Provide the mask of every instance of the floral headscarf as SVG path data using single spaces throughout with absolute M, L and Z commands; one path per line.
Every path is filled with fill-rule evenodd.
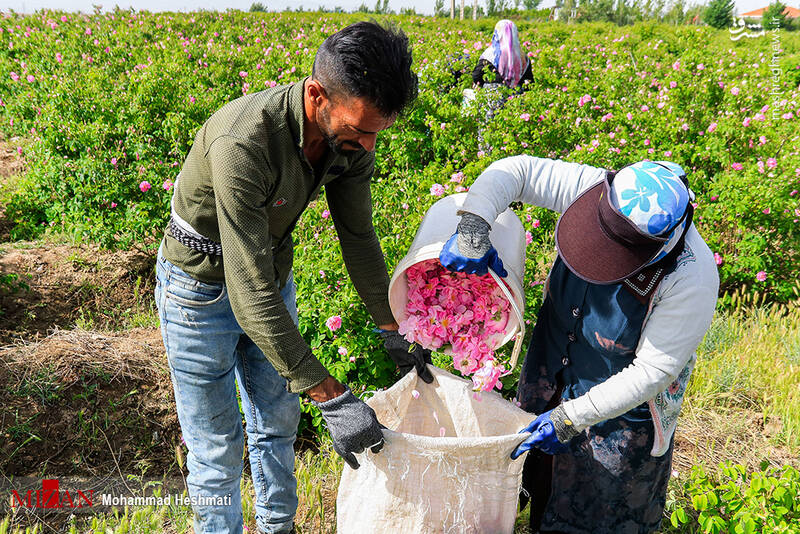
M 490 46 L 481 54 L 481 59 L 486 59 L 498 70 L 506 85 L 513 87 L 517 86 L 527 66 L 527 58 L 523 57 L 519 40 L 518 31 L 514 23 L 509 20 L 500 20 L 495 27 Z

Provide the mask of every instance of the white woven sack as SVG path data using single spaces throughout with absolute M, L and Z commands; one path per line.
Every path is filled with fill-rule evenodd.
M 510 454 L 529 434 L 518 434 L 532 419 L 532 415 L 522 410 L 495 392 L 485 392 L 475 399 L 471 382 L 429 365 L 434 378 L 433 384 L 426 384 L 413 372 L 409 373 L 388 390 L 376 393 L 367 403 L 374 409 L 380 422 L 391 430 L 384 430 L 385 446 L 378 454 L 368 452 L 358 455 L 360 469 L 354 470 L 345 465 L 339 487 L 337 501 L 337 530 L 339 534 L 509 534 L 513 533 L 524 457 L 511 461 Z

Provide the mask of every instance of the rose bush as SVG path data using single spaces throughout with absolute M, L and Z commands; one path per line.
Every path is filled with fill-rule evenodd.
M 494 20 L 454 21 L 414 16 L 390 17 L 409 34 L 421 83 L 418 101 L 379 137 L 373 192 L 374 219 L 390 269 L 405 255 L 424 212 L 441 196 L 465 189 L 495 159 L 521 153 L 572 160 L 614 169 L 644 158 L 672 160 L 684 166 L 697 197 L 696 224 L 717 257 L 723 289 L 745 286 L 775 300 L 787 300 L 798 280 L 800 200 L 800 94 L 800 35 L 785 32 L 780 35 L 777 72 L 773 72 L 773 37 L 730 41 L 728 32 L 693 26 L 679 27 L 644 23 L 633 26 L 518 22 L 523 49 L 532 62 L 534 81 L 489 118 L 484 107 L 498 95 L 480 90 L 473 105 L 462 106 L 462 90 L 471 86 L 470 70 L 490 38 Z M 86 15 L 43 10 L 29 16 L 0 14 L 0 133 L 23 138 L 27 171 L 5 195 L 6 212 L 15 238 L 32 238 L 51 230 L 114 247 L 141 246 L 154 252 L 168 216 L 171 186 L 200 126 L 218 107 L 244 94 L 296 80 L 310 73 L 315 51 L 325 37 L 362 16 L 356 14 L 204 12 L 180 14 L 115 10 L 106 14 Z M 323 195 L 302 217 L 296 230 L 295 276 L 299 289 L 300 330 L 333 375 L 363 390 L 385 387 L 397 377 L 347 276 Z M 554 255 L 552 235 L 557 214 L 528 206 L 515 206 L 528 233 L 526 320 L 532 321 L 541 300 L 541 284 Z M 342 327 L 328 328 L 327 319 L 339 315 Z M 505 394 L 515 390 L 514 374 L 504 385 Z M 320 425 L 318 413 L 305 422 Z M 435 362 L 447 367 L 447 359 L 437 356 Z

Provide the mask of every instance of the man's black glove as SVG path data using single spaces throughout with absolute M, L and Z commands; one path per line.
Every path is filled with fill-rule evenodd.
M 408 373 L 412 368 L 416 368 L 418 376 L 427 383 L 433 382 L 433 377 L 426 365 L 432 363 L 431 358 L 431 351 L 424 349 L 420 344 L 410 344 L 397 330 L 379 330 L 379 333 L 384 342 L 384 345 L 390 357 L 398 367 L 402 375 Z
M 332 438 L 334 450 L 346 461 L 351 468 L 356 469 L 360 466 L 354 454 L 362 452 L 369 447 L 373 453 L 377 453 L 383 448 L 384 442 L 380 424 L 373 409 L 354 395 L 349 388 L 342 395 L 321 403 L 311 402 L 320 409 Z

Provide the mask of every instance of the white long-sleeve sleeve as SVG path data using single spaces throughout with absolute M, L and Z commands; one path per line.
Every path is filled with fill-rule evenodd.
M 674 271 L 664 278 L 656 292 L 632 364 L 591 389 L 585 394 L 564 404 L 568 416 L 579 430 L 597 423 L 620 415 L 656 396 L 672 383 L 690 360 L 711 322 L 716 304 L 719 281 L 712 254 L 693 225 L 687 234 L 687 248 Z M 461 211 L 475 214 L 490 222 L 512 202 L 517 201 L 551 209 L 561 213 L 583 192 L 603 179 L 606 170 L 585 165 L 529 156 L 516 156 L 499 160 L 488 167 L 471 187 Z
M 562 213 L 582 192 L 604 179 L 606 170 L 586 165 L 524 155 L 501 159 L 493 163 L 479 176 L 471 187 L 461 211 L 476 214 L 491 224 L 501 212 L 506 210 L 511 202 L 517 201 L 550 209 Z

